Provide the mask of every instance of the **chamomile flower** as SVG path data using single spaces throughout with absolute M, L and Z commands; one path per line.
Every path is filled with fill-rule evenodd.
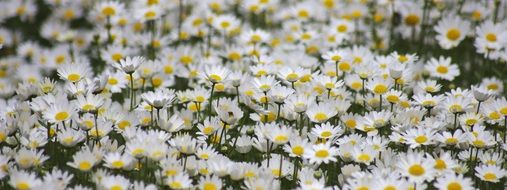
M 76 114 L 76 110 L 74 109 L 73 105 L 67 102 L 58 102 L 51 106 L 48 110 L 44 112 L 44 117 L 47 121 L 52 123 L 65 122 L 69 120 Z
M 89 77 L 91 71 L 89 67 L 83 63 L 79 64 L 80 63 L 76 63 L 72 64 L 67 64 L 61 65 L 58 69 L 58 75 L 64 80 L 74 83 L 86 78 Z
M 222 67 L 218 66 L 211 66 L 206 68 L 203 74 L 203 78 L 207 79 L 209 81 L 214 84 L 224 82 L 227 78 L 230 72 L 227 68 Z
M 336 109 L 329 104 L 323 103 L 319 103 L 321 104 L 314 104 L 310 106 L 306 112 L 306 115 L 309 117 L 310 121 L 317 123 L 321 123 L 325 122 L 336 115 L 337 113 Z
M 504 169 L 498 166 L 494 165 L 481 165 L 475 168 L 475 176 L 476 176 L 482 180 L 488 182 L 496 183 L 500 181 L 499 180 L 507 175 L 507 171 Z
M 104 1 L 106 2 L 102 2 L 95 7 L 97 8 L 95 8 L 98 13 L 99 14 L 104 17 L 110 17 L 115 16 L 119 14 L 121 14 L 124 9 L 124 5 L 118 2 L 114 1 Z
M 452 173 L 451 174 L 447 174 L 437 179 L 436 184 L 435 182 L 435 187 L 441 189 L 455 189 L 470 190 L 474 189 L 472 180 L 460 174 L 456 174 Z
M 289 128 L 285 126 L 282 126 L 278 127 L 270 127 L 269 131 L 267 131 L 266 135 L 267 139 L 268 139 L 272 142 L 279 145 L 282 145 L 286 143 L 291 139 L 293 135 L 293 131 Z
M 127 169 L 132 167 L 135 161 L 134 160 L 130 155 L 126 154 L 122 154 L 118 152 L 112 152 L 110 153 L 105 155 L 104 160 L 104 166 L 113 169 Z
M 36 173 L 31 173 L 24 171 L 13 171 L 8 182 L 10 186 L 16 189 L 22 190 L 31 189 L 36 189 L 42 186 L 42 180 L 38 178 L 35 174 Z
M 101 180 L 101 184 L 105 189 L 124 190 L 129 189 L 130 185 L 131 187 L 131 183 L 129 180 L 122 176 L 121 175 L 115 176 L 111 175 L 113 176 L 106 176 Z
M 331 125 L 329 122 L 319 125 L 315 126 L 316 127 L 311 130 L 312 134 L 321 139 L 331 139 L 335 137 L 336 136 L 340 135 L 340 134 L 342 130 L 340 127 Z
M 437 23 L 437 24 L 434 28 L 438 34 L 436 38 L 440 46 L 444 49 L 449 49 L 458 46 L 461 41 L 465 38 L 470 29 L 470 23 L 461 19 L 457 16 L 448 16 L 450 17 L 445 17 Z
M 336 161 L 336 157 L 338 154 L 338 149 L 332 146 L 330 142 L 326 142 L 328 143 L 313 145 L 311 149 L 307 149 L 309 150 L 304 152 L 304 158 L 308 159 L 310 163 L 317 163 L 315 164 L 328 163 L 334 161 Z
M 119 63 L 117 64 L 113 64 L 114 67 L 128 74 L 131 74 L 135 72 L 140 66 L 140 65 L 144 63 L 144 58 L 140 56 L 137 56 L 133 57 L 126 57 L 125 59 L 121 59 Z
M 428 70 L 430 74 L 430 76 L 443 79 L 450 81 L 451 81 L 457 76 L 461 73 L 460 72 L 457 66 L 458 65 L 451 64 L 451 58 L 449 58 L 439 57 L 438 59 L 434 58 L 430 59 L 428 64 L 424 67 Z
M 67 165 L 71 167 L 75 168 L 81 171 L 85 172 L 89 171 L 99 162 L 99 158 L 88 148 L 84 148 L 75 154 L 74 153 L 72 162 L 68 162 Z
M 404 176 L 408 177 L 409 181 L 416 182 L 431 181 L 434 177 L 435 171 L 433 168 L 432 160 L 418 153 L 409 152 L 404 156 L 400 159 L 397 165 L 400 173 Z
M 199 188 L 204 190 L 221 189 L 222 187 L 222 183 L 221 179 L 217 176 L 208 176 L 204 177 L 203 175 L 199 181 Z

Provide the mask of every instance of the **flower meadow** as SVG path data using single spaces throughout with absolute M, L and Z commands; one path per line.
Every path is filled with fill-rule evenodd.
M 507 69 L 507 1 L 498 0 L 161 0 L 5 0 L 0 2 L 0 164 L 0 189 L 107 190 L 201 189 L 206 190 L 232 189 L 273 190 L 285 189 L 374 190 L 412 190 L 431 189 L 448 190 L 507 189 L 507 101 L 504 89 Z

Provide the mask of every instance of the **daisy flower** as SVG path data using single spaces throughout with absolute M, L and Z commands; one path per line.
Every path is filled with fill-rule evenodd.
M 494 165 L 481 165 L 475 168 L 475 176 L 476 176 L 482 180 L 488 182 L 496 183 L 500 181 L 499 180 L 507 175 L 507 171 L 504 169 L 498 166 Z
M 431 159 L 427 158 L 420 153 L 408 152 L 405 156 L 401 157 L 397 165 L 400 173 L 404 176 L 408 177 L 409 181 L 413 182 L 417 182 L 430 181 L 434 178 L 435 171 L 433 168 L 433 164 Z
M 439 189 L 456 189 L 467 190 L 471 190 L 476 189 L 473 187 L 473 183 L 471 179 L 464 176 L 460 174 L 451 173 L 444 175 L 441 177 L 437 178 L 437 180 L 435 184 L 435 187 Z
M 441 56 L 437 59 L 435 58 L 431 58 L 428 62 L 428 63 L 425 67 L 425 68 L 430 74 L 430 76 L 451 81 L 457 76 L 461 73 L 460 72 L 457 65 L 453 64 L 451 66 L 451 58 L 445 58 Z
M 69 120 L 76 114 L 76 110 L 75 110 L 73 105 L 65 101 L 61 102 L 58 102 L 51 106 L 48 110 L 43 113 L 44 118 L 49 122 L 53 123 L 64 122 Z
M 270 35 L 270 34 L 264 31 L 259 29 L 254 29 L 256 30 L 252 30 L 244 32 L 243 33 L 240 37 L 241 41 L 242 41 L 247 44 L 256 44 L 265 43 L 269 41 L 271 36 Z
M 278 127 L 270 127 L 266 134 L 267 139 L 268 139 L 272 142 L 278 145 L 282 145 L 286 143 L 291 139 L 293 135 L 293 131 L 289 128 L 285 126 L 282 126 Z
M 436 39 L 441 47 L 444 49 L 450 49 L 459 45 L 460 42 L 465 38 L 468 33 L 470 29 L 470 23 L 462 19 L 457 16 L 449 16 L 444 18 L 438 22 L 434 29 L 438 34 L 436 37 Z
M 477 52 L 483 54 L 487 58 L 495 58 L 494 53 L 499 51 L 505 47 L 504 43 L 505 45 L 507 38 L 507 32 L 504 31 L 502 25 L 496 24 L 489 20 L 484 22 L 476 28 L 477 33 L 477 37 L 475 39 L 474 45 L 477 49 Z
M 226 80 L 230 72 L 227 68 L 218 66 L 210 66 L 205 68 L 204 72 L 202 77 L 208 80 L 212 83 L 214 84 L 216 83 L 220 83 Z
M 335 137 L 336 136 L 340 135 L 339 132 L 340 134 L 342 130 L 340 127 L 331 125 L 329 122 L 328 122 L 318 125 L 317 125 L 311 130 L 312 134 L 321 139 L 331 139 Z
M 102 16 L 106 17 L 110 17 L 115 16 L 122 13 L 124 6 L 125 5 L 115 1 L 104 1 L 106 2 L 102 2 L 96 6 L 95 10 Z
M 131 74 L 135 72 L 140 66 L 140 65 L 144 63 L 144 58 L 140 56 L 137 56 L 133 57 L 126 57 L 125 59 L 119 60 L 121 61 L 117 64 L 113 64 L 114 67 L 128 74 Z
M 310 120 L 311 121 L 317 123 L 321 123 L 325 122 L 336 115 L 337 113 L 336 109 L 330 104 L 322 103 L 318 104 L 314 104 L 309 107 L 306 112 L 306 114 Z
M 9 180 L 8 182 L 10 186 L 16 189 L 23 190 L 31 189 L 35 189 L 39 188 L 42 184 L 42 180 L 37 177 L 34 173 L 30 173 L 25 171 L 13 171 L 10 175 Z
M 330 142 L 326 142 L 328 143 L 313 145 L 311 149 L 307 149 L 309 150 L 304 152 L 304 158 L 308 159 L 310 163 L 317 163 L 315 164 L 327 163 L 336 161 L 336 157 L 338 154 L 338 149 L 332 146 Z
M 130 180 L 120 175 L 114 176 L 106 176 L 100 181 L 102 186 L 106 189 L 122 190 L 126 190 L 130 188 L 131 185 Z
M 90 76 L 91 72 L 91 70 L 87 65 L 83 64 L 73 63 L 75 64 L 65 64 L 60 66 L 57 71 L 61 79 L 74 83 L 75 83 L 81 80 Z
M 207 175 L 209 176 L 204 176 L 200 178 L 199 183 L 199 188 L 205 190 L 214 190 L 221 189 L 222 187 L 222 181 L 218 176 L 214 175 L 215 176 L 211 176 Z

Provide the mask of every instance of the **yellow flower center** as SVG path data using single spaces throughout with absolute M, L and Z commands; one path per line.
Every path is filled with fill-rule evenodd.
M 78 74 L 69 74 L 67 77 L 67 79 L 71 82 L 76 82 L 80 80 L 81 78 L 82 77 Z
M 69 113 L 68 113 L 64 111 L 62 112 L 58 112 L 55 116 L 55 120 L 59 121 L 63 121 L 67 119 L 69 117 Z
M 449 29 L 447 32 L 446 37 L 450 40 L 454 41 L 459 39 L 461 37 L 461 33 L 460 30 L 459 30 L 456 28 L 451 28 L 453 29 Z
M 471 143 L 476 147 L 477 147 L 481 148 L 485 146 L 486 145 L 484 141 L 480 140 L 475 140 Z
M 233 53 L 229 53 L 228 57 L 230 60 L 237 61 L 241 59 L 241 54 L 240 54 L 236 52 L 231 52 Z
M 487 85 L 487 89 L 490 90 L 497 90 L 499 87 L 499 85 L 495 83 L 494 83 Z
M 171 65 L 166 65 L 164 68 L 164 73 L 167 74 L 172 74 L 174 70 L 173 66 Z
M 280 143 L 288 141 L 288 137 L 285 135 L 279 135 L 274 138 L 275 142 L 279 142 Z
M 281 175 L 281 171 L 278 169 L 273 169 L 271 170 L 272 174 L 276 177 L 279 177 Z
M 253 34 L 251 37 L 250 41 L 254 43 L 256 43 L 262 41 L 262 37 L 261 36 L 257 34 Z
M 220 23 L 220 27 L 222 27 L 222 29 L 227 29 L 231 24 L 231 23 L 227 21 L 224 21 Z
M 437 72 L 441 74 L 445 74 L 448 73 L 448 68 L 445 66 L 440 65 L 440 67 L 439 65 L 436 69 Z
M 203 190 L 216 190 L 218 189 L 214 183 L 205 183 L 203 186 Z
M 214 127 L 206 127 L 203 129 L 203 133 L 207 135 L 209 135 L 214 131 L 213 128 Z
M 471 118 L 469 119 L 468 119 L 464 122 L 469 126 L 471 126 L 477 123 L 478 122 L 477 119 Z
M 25 6 L 21 6 L 16 9 L 16 14 L 21 15 L 23 15 L 26 11 L 26 7 Z
M 93 105 L 91 104 L 87 104 L 83 106 L 82 109 L 84 111 L 89 111 L 94 110 L 97 108 Z
M 350 120 L 345 121 L 345 126 L 351 129 L 354 129 L 356 126 L 356 121 L 352 119 L 348 119 Z
M 497 37 L 496 34 L 492 33 L 488 33 L 486 36 L 486 39 L 490 42 L 496 42 L 497 41 Z
M 362 83 L 360 82 L 352 82 L 354 83 L 350 83 L 352 84 L 350 85 L 352 89 L 356 90 L 360 90 L 358 89 L 362 88 Z
M 63 17 L 65 20 L 70 20 L 74 18 L 75 16 L 74 11 L 72 9 L 68 9 L 64 12 Z
M 487 181 L 493 181 L 497 180 L 497 178 L 496 174 L 489 172 L 485 174 L 484 174 L 483 178 Z
M 321 122 L 327 120 L 328 118 L 327 114 L 320 112 L 314 115 L 314 119 L 319 122 Z
M 156 17 L 156 12 L 154 11 L 147 11 L 146 13 L 145 11 L 144 17 L 147 19 L 152 19 Z
M 398 60 L 402 63 L 406 62 L 407 60 L 408 62 L 408 57 L 404 55 L 400 55 L 398 58 Z
M 500 114 L 497 112 L 491 112 L 488 116 L 489 118 L 495 120 L 500 119 Z
M 452 104 L 449 108 L 449 109 L 452 113 L 461 112 L 463 108 L 462 107 L 461 105 L 455 104 L 453 106 Z
M 386 97 L 387 100 L 392 103 L 395 103 L 399 101 L 399 97 L 395 95 L 390 95 Z
M 447 138 L 446 141 L 447 144 L 456 144 L 458 141 L 458 139 L 453 137 L 449 137 L 451 138 Z
M 346 25 L 342 24 L 343 25 L 339 25 L 337 28 L 337 31 L 341 33 L 347 32 L 348 27 Z
M 265 84 L 264 84 L 259 87 L 259 88 L 264 91 L 268 91 L 271 87 L 271 85 Z
M 147 0 L 147 5 L 154 5 L 159 3 L 159 0 Z
M 120 53 L 115 53 L 111 55 L 112 60 L 114 60 L 116 62 L 120 61 L 123 57 L 124 56 Z
M 185 65 L 187 65 L 193 62 L 193 58 L 190 56 L 181 56 L 180 58 L 180 62 L 184 64 Z
M 118 161 L 114 161 L 110 164 L 115 168 L 120 168 L 124 166 L 124 162 L 120 160 L 116 160 Z
M 90 162 L 86 161 L 84 161 L 80 163 L 79 164 L 78 166 L 79 170 L 86 171 L 90 170 L 92 166 Z
M 298 80 L 299 77 L 298 74 L 294 73 L 291 73 L 287 75 L 286 78 L 287 81 L 293 82 L 297 80 Z
M 209 77 L 209 78 L 211 82 L 216 82 L 214 83 L 219 82 L 222 80 L 222 77 L 216 74 L 211 74 Z
M 351 65 L 347 62 L 340 62 L 338 68 L 342 71 L 346 71 L 346 72 L 351 70 Z
M 471 17 L 475 20 L 480 20 L 482 17 L 482 13 L 478 10 L 476 10 L 472 12 Z
M 301 156 L 304 152 L 304 148 L 301 146 L 296 146 L 292 148 L 292 152 L 296 155 Z
M 446 169 L 447 167 L 447 165 L 444 160 L 440 159 L 437 159 L 435 162 L 434 168 L 440 170 Z
M 323 138 L 328 138 L 332 136 L 332 133 L 329 131 L 325 131 L 323 132 L 319 135 Z
M 177 174 L 178 172 L 176 170 L 170 169 L 166 171 L 165 170 L 165 175 L 168 176 L 173 176 Z
M 105 6 L 102 10 L 102 14 L 106 16 L 111 16 L 116 14 L 116 10 L 112 7 L 108 6 L 106 8 Z
M 315 156 L 319 158 L 325 158 L 329 156 L 329 152 L 326 150 L 319 150 L 315 152 Z
M 386 85 L 382 84 L 379 84 L 375 86 L 373 90 L 375 94 L 383 94 L 387 92 L 388 88 Z
M 114 85 L 118 84 L 118 80 L 114 78 L 109 78 L 108 80 L 108 84 L 113 85 Z
M 118 126 L 120 129 L 124 129 L 130 126 L 131 125 L 130 121 L 126 120 L 121 121 L 118 125 Z
M 301 9 L 303 10 L 299 10 L 297 14 L 299 16 L 297 17 L 305 18 L 309 17 L 310 14 L 309 13 L 307 10 Z
M 364 154 L 360 154 L 357 159 L 360 161 L 365 162 L 366 162 L 370 161 L 371 157 L 367 154 L 366 154 L 362 153 Z
M 176 189 L 181 189 L 183 187 L 181 183 L 177 181 L 173 181 L 175 182 L 170 182 L 169 185 L 171 188 Z
M 16 185 L 16 189 L 21 190 L 27 190 L 31 188 L 29 183 L 22 181 L 24 182 L 18 182 Z
M 427 142 L 428 138 L 426 136 L 422 135 L 421 136 L 417 136 L 415 139 L 415 143 L 416 142 L 420 144 L 424 144 L 423 143 Z
M 110 190 L 122 190 L 123 188 L 119 185 L 115 185 L 111 186 Z
M 447 190 L 462 190 L 462 187 L 460 183 L 456 182 L 452 182 L 447 185 Z
M 423 175 L 425 172 L 425 168 L 418 164 L 414 164 L 416 165 L 412 165 L 409 169 L 409 171 L 408 171 L 410 175 L 419 176 Z
M 419 24 L 420 20 L 419 16 L 415 14 L 410 14 L 406 16 L 404 21 L 406 22 L 404 23 L 410 26 L 414 26 L 418 24 Z

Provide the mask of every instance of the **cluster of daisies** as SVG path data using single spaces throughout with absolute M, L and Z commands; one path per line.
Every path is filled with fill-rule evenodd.
M 507 101 L 504 90 L 507 53 L 507 1 L 371 0 L 113 0 L 8 0 L 0 2 L 0 170 L 0 189 L 108 190 L 199 189 L 205 190 L 232 189 L 270 190 L 285 189 L 374 190 L 441 189 L 448 190 L 503 189 L 507 187 Z

